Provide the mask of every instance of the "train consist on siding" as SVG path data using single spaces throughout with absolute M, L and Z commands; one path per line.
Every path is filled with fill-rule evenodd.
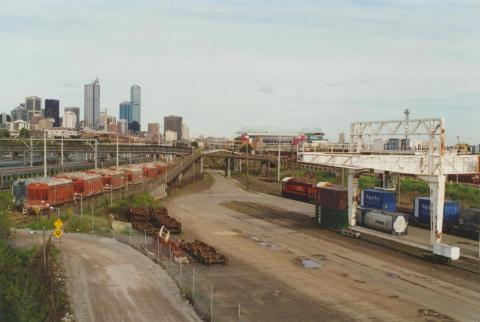
M 430 229 L 430 201 L 428 197 L 416 197 L 413 201 L 413 208 L 411 212 L 397 209 L 397 197 L 394 191 L 378 189 L 364 189 L 361 193 L 361 203 L 357 213 L 357 224 L 363 226 L 396 235 L 403 235 L 408 233 L 408 224 Z M 334 220 L 329 217 L 330 212 L 323 210 L 327 201 L 320 198 L 322 194 L 327 194 L 322 190 L 329 189 L 341 190 L 340 186 L 330 185 L 323 183 L 315 184 L 300 178 L 287 177 L 282 180 L 282 195 L 289 198 L 314 203 L 316 207 L 316 215 L 317 221 L 321 219 L 322 210 L 325 218 L 329 218 L 327 222 L 316 222 L 322 226 L 328 223 L 328 228 L 345 228 L 345 216 L 343 208 L 336 206 L 337 215 L 341 217 Z M 449 233 L 464 236 L 469 238 L 478 239 L 480 232 L 480 209 L 471 208 L 462 209 L 457 201 L 446 200 L 444 208 L 444 230 Z M 347 200 L 347 195 L 345 191 L 340 198 Z
M 140 185 L 156 179 L 165 172 L 167 166 L 166 162 L 155 162 L 143 163 L 131 165 L 93 170 L 91 169 L 83 171 L 59 173 L 52 176 L 44 177 L 37 177 L 15 180 L 12 185 L 12 192 L 14 203 L 17 208 L 22 208 L 25 212 L 40 211 L 72 202 L 76 198 L 90 198 L 102 194 L 106 191 L 122 189 L 130 185 Z

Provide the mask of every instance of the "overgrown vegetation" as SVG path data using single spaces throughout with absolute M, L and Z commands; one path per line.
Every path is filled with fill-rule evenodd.
M 50 261 L 46 261 L 51 264 L 47 270 L 42 269 L 43 265 L 42 252 L 35 248 L 25 249 L 20 249 L 13 246 L 10 240 L 10 225 L 8 208 L 3 208 L 0 214 L 0 321 L 11 322 L 59 321 L 62 315 L 67 309 L 66 293 L 56 287 L 54 275 L 54 264 Z M 9 202 L 3 199 L 4 193 L 1 193 L 2 198 L 0 202 Z

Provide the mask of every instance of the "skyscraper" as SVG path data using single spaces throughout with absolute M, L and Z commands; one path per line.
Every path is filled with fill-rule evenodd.
M 64 112 L 63 121 L 63 127 L 68 128 L 75 128 L 77 124 L 77 117 L 74 111 L 66 111 Z
M 178 116 L 171 115 L 169 116 L 164 117 L 164 137 L 167 130 L 171 131 L 176 132 L 177 136 L 177 140 L 181 140 L 182 138 L 182 117 Z
M 36 96 L 31 96 L 26 98 L 26 104 L 25 104 L 27 112 L 27 121 L 30 121 L 33 116 L 36 115 L 40 115 L 41 113 L 41 98 Z
M 59 100 L 53 99 L 45 99 L 45 117 L 54 119 L 54 127 L 60 127 L 61 125 L 59 119 L 60 119 L 59 114 Z
M 131 130 L 136 133 L 140 132 L 141 128 L 141 87 L 138 85 L 132 85 L 131 87 L 131 91 L 130 100 L 132 108 L 132 118 L 130 123 L 129 124 Z
M 119 119 L 127 120 L 128 128 L 131 129 L 132 119 L 132 106 L 131 102 L 127 101 L 123 101 L 125 102 L 120 103 L 119 108 Z
M 85 84 L 84 101 L 84 120 L 87 127 L 93 128 L 97 128 L 99 124 L 100 118 L 100 85 L 97 77 L 91 84 Z
M 75 113 L 76 117 L 76 122 L 75 127 L 77 130 L 80 126 L 80 108 L 78 107 L 65 107 L 64 112 L 71 112 Z

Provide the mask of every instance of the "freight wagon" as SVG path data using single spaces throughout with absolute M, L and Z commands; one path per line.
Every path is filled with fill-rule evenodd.
M 414 223 L 421 225 L 428 226 L 430 225 L 430 197 L 415 197 L 414 200 L 413 215 L 411 219 Z M 460 214 L 459 202 L 455 201 L 445 201 L 444 206 L 443 225 L 447 230 L 452 229 L 459 224 L 459 212 Z
M 467 236 L 476 240 L 480 240 L 480 209 L 474 208 L 468 209 L 463 209 L 460 214 L 458 229 L 460 234 Z
M 55 176 L 61 178 L 70 179 L 73 183 L 74 189 L 74 193 L 82 196 L 83 197 L 87 197 L 103 193 L 103 181 L 101 176 L 97 174 L 82 172 L 75 172 L 71 173 L 65 173 Z
M 122 167 L 117 170 L 124 171 L 126 179 L 126 182 L 131 185 L 135 185 L 143 183 L 143 170 L 142 168 L 126 166 L 127 167 Z M 115 168 L 111 168 L 115 170 L 117 169 Z
M 290 198 L 309 202 L 313 202 L 315 198 L 316 184 L 309 182 L 304 179 L 290 177 L 286 177 L 282 179 L 282 196 Z
M 69 179 L 59 178 L 45 177 L 40 180 L 28 184 L 27 189 L 27 196 L 26 205 L 27 209 L 37 208 L 40 209 L 47 209 L 48 207 L 66 203 L 73 200 L 74 190 L 73 182 Z
M 126 178 L 123 171 L 110 169 L 100 169 L 96 170 L 92 170 L 88 172 L 93 173 L 95 173 L 101 175 L 102 179 L 103 186 L 111 187 L 111 189 L 116 190 L 125 187 L 125 184 Z
M 409 215 L 395 212 L 389 212 L 376 209 L 367 209 L 361 208 L 357 210 L 357 225 L 377 230 L 388 233 L 394 235 L 406 235 L 408 232 L 408 216 Z

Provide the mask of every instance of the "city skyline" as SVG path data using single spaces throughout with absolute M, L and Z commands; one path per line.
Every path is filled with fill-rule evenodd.
M 348 132 L 350 122 L 402 118 L 402 112 L 406 107 L 412 110 L 411 118 L 446 117 L 448 143 L 453 144 L 458 136 L 471 144 L 478 144 L 480 137 L 474 121 L 480 118 L 478 85 L 480 81 L 478 56 L 480 35 L 478 6 L 471 2 L 424 3 L 388 1 L 376 5 L 347 1 L 343 3 L 302 1 L 297 4 L 247 1 L 243 6 L 230 2 L 207 1 L 202 7 L 187 1 L 176 5 L 165 2 L 137 5 L 122 3 L 118 5 L 92 3 L 89 11 L 80 3 L 60 4 L 54 8 L 56 15 L 45 15 L 45 6 L 33 4 L 26 9 L 14 3 L 0 4 L 2 18 L 6 27 L 4 60 L 16 63 L 7 65 L 0 82 L 7 92 L 0 99 L 3 110 L 10 111 L 27 95 L 58 98 L 64 106 L 82 106 L 82 86 L 96 74 L 101 79 L 102 95 L 101 109 L 107 108 L 112 112 L 125 97 L 124 93 L 132 83 L 142 84 L 142 129 L 146 128 L 147 119 L 161 122 L 161 116 L 175 113 L 188 119 L 192 134 L 229 136 L 245 126 L 295 129 L 306 127 L 323 129 L 330 140 L 335 139 L 340 132 Z M 28 55 L 17 39 L 26 39 L 21 42 L 40 46 L 45 63 L 40 66 L 27 62 Z M 96 48 L 95 65 L 81 53 L 87 48 Z M 134 28 L 127 28 L 122 24 L 127 16 L 136 23 Z M 54 45 L 51 49 L 41 44 L 51 34 Z M 134 39 L 132 46 L 125 50 L 123 39 Z M 94 32 L 94 24 L 102 25 L 101 32 Z M 53 71 L 45 80 L 46 70 Z M 131 59 L 135 64 L 125 65 Z M 107 46 L 103 38 L 110 39 Z M 168 23 L 169 29 L 161 27 Z

